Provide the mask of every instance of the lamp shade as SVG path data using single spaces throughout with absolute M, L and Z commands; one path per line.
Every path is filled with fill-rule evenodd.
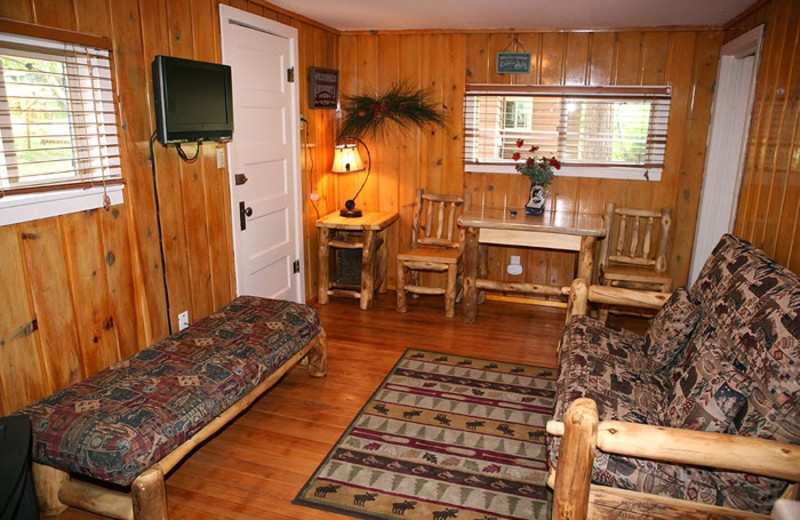
M 331 171 L 335 173 L 342 173 L 360 171 L 365 169 L 363 162 L 357 148 L 357 143 L 343 144 L 335 146 L 333 165 Z

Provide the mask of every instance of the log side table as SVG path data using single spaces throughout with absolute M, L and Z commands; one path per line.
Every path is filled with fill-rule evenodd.
M 379 292 L 386 292 L 387 255 L 385 235 L 387 230 L 400 216 L 395 212 L 366 212 L 360 217 L 354 218 L 342 217 L 337 210 L 317 220 L 319 265 L 319 279 L 318 300 L 319 304 L 327 304 L 330 296 L 342 296 L 360 299 L 360 309 L 365 310 L 372 308 L 377 275 Z M 330 282 L 330 249 L 362 249 L 362 257 L 360 290 L 343 289 Z M 345 240 L 337 236 L 337 232 L 349 232 L 351 240 Z

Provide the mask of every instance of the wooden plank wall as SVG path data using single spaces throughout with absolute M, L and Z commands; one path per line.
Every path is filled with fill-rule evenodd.
M 373 175 L 357 204 L 367 210 L 399 210 L 401 218 L 394 240 L 409 241 L 415 189 L 419 187 L 435 192 L 455 194 L 468 193 L 478 205 L 483 200 L 487 206 L 525 205 L 529 183 L 523 175 L 465 174 L 462 165 L 463 123 L 463 96 L 466 83 L 567 84 L 593 85 L 668 84 L 673 88 L 666 168 L 660 182 L 557 178 L 551 188 L 553 205 L 588 213 L 601 213 L 605 201 L 615 201 L 622 206 L 648 208 L 673 207 L 675 232 L 669 269 L 679 284 L 686 282 L 699 200 L 712 91 L 723 34 L 720 30 L 677 29 L 591 32 L 393 32 L 341 33 L 338 59 L 342 68 L 341 91 L 346 94 L 380 91 L 397 79 L 430 89 L 449 117 L 448 128 L 390 134 L 387 138 L 369 141 L 374 161 Z M 521 281 L 568 285 L 575 274 L 574 255 L 570 253 L 499 249 L 490 252 L 490 271 L 495 278 L 510 279 L 505 270 L 510 255 L 520 255 L 525 272 Z M 495 53 L 505 50 L 524 50 L 532 53 L 531 73 L 527 75 L 495 75 Z M 339 176 L 335 178 L 332 194 L 339 205 L 356 191 L 359 175 Z
M 148 142 L 154 129 L 150 64 L 156 53 L 220 62 L 218 0 L 17 0 L 0 3 L 0 17 L 41 25 L 106 36 L 113 41 L 117 88 L 120 98 L 123 174 L 126 181 L 125 203 L 108 211 L 97 210 L 0 228 L 0 417 L 34 400 L 92 374 L 167 335 L 166 306 Z M 174 327 L 179 312 L 187 309 L 193 322 L 228 302 L 235 295 L 228 171 L 216 168 L 215 144 L 204 144 L 200 160 L 189 165 L 177 159 L 175 152 L 156 143 L 155 152 L 169 299 Z M 336 69 L 338 33 L 313 22 L 266 7 L 265 1 L 239 1 L 224 2 L 299 29 L 300 71 L 312 65 Z M 333 131 L 333 111 L 306 111 L 305 74 L 300 74 L 301 97 L 310 137 L 304 164 L 304 190 L 325 190 L 320 165 L 329 162 Z M 305 207 L 306 271 L 316 273 L 316 250 L 310 242 L 316 215 L 312 207 Z M 309 281 L 309 294 L 316 292 L 314 278 Z M 328 211 L 323 199 L 321 211 Z
M 735 227 L 736 234 L 750 241 L 796 273 L 800 273 L 800 2 L 793 0 L 774 0 L 765 2 L 728 26 L 725 36 L 726 42 L 761 24 L 767 25 L 753 109 L 744 174 Z

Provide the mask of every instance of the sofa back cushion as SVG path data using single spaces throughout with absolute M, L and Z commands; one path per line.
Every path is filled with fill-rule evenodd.
M 647 331 L 642 349 L 652 373 L 663 376 L 670 372 L 682 356 L 688 341 L 695 329 L 701 314 L 700 308 L 691 301 L 685 288 L 681 287 L 675 290 L 650 323 Z
M 744 240 L 725 234 L 715 248 L 689 292 L 690 299 L 701 308 L 702 315 L 691 343 L 697 347 L 697 356 L 719 356 L 740 373 L 752 380 L 752 390 L 733 422 L 734 433 L 800 444 L 800 428 L 797 423 L 800 394 L 800 279 L 793 273 Z
M 672 370 L 668 393 L 665 423 L 671 427 L 725 433 L 735 433 L 734 421 L 745 405 L 753 390 L 754 381 L 726 360 L 724 354 L 718 349 L 697 343 L 708 339 L 700 330 L 701 333 L 694 335 L 681 362 Z

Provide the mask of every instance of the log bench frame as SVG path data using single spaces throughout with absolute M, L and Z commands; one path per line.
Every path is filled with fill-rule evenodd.
M 174 468 L 199 445 L 233 420 L 267 390 L 277 382 L 296 364 L 307 358 L 308 373 L 313 377 L 323 377 L 327 372 L 327 344 L 325 330 L 321 326 L 319 334 L 251 391 L 215 418 L 189 439 L 134 479 L 128 493 L 78 479 L 72 479 L 67 471 L 37 463 L 33 464 L 34 483 L 41 514 L 46 515 L 58 515 L 70 506 L 120 520 L 168 520 L 165 475 Z

